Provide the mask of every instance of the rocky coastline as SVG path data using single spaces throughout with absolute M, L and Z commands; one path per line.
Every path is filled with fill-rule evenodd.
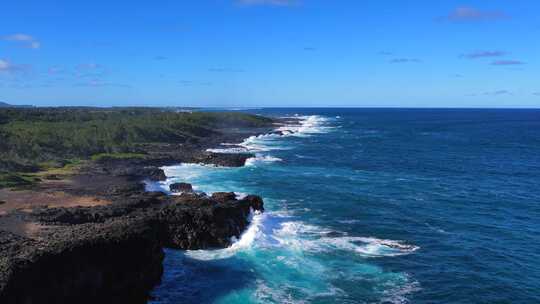
M 163 269 L 164 248 L 185 249 L 223 248 L 229 246 L 233 237 L 239 238 L 248 225 L 250 212 L 264 212 L 263 200 L 254 194 L 238 200 L 233 193 L 216 193 L 209 195 L 185 190 L 179 195 L 170 196 L 160 192 L 146 192 L 144 180 L 163 181 L 166 177 L 161 166 L 183 163 L 201 163 L 222 166 L 243 166 L 252 155 L 248 153 L 216 153 L 206 152 L 207 148 L 225 141 L 239 141 L 247 136 L 269 132 L 265 129 L 245 131 L 207 139 L 204 144 L 190 145 L 150 145 L 144 148 L 148 157 L 129 159 L 104 159 L 86 164 L 75 174 L 68 177 L 51 175 L 45 177 L 45 182 L 32 188 L 32 195 L 47 193 L 61 194 L 66 197 L 90 198 L 93 203 L 66 207 L 53 204 L 40 204 L 27 208 L 16 208 L 0 213 L 0 303 L 147 303 L 150 291 L 160 282 Z

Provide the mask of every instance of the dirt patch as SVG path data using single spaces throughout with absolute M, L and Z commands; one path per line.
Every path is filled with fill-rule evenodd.
M 0 199 L 6 203 L 0 205 L 0 215 L 9 211 L 17 209 L 31 209 L 37 207 L 72 207 L 81 206 L 86 207 L 93 206 L 106 205 L 111 203 L 110 201 L 87 195 L 83 196 L 76 196 L 60 191 L 52 191 L 54 192 L 26 190 L 16 191 L 5 189 L 0 189 Z
M 0 201 L 5 203 L 0 203 L 0 215 L 5 214 L 12 210 L 32 209 L 38 207 L 86 207 L 106 205 L 111 204 L 111 193 L 126 191 L 131 191 L 134 187 L 138 187 L 138 183 L 131 181 L 126 177 L 109 175 L 103 173 L 99 174 L 88 173 L 84 174 L 73 175 L 67 178 L 44 180 L 40 183 L 24 189 L 0 189 Z

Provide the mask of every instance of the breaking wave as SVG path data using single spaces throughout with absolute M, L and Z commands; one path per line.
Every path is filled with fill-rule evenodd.
M 406 303 L 408 295 L 421 287 L 406 273 L 389 272 L 376 264 L 398 256 L 413 254 L 421 248 L 404 241 L 365 236 L 360 233 L 350 233 L 328 228 L 315 218 L 304 218 L 300 210 L 309 210 L 302 198 L 298 203 L 277 198 L 264 197 L 266 213 L 251 212 L 249 228 L 237 239 L 233 238 L 228 248 L 212 250 L 193 250 L 182 252 L 180 257 L 169 253 L 167 259 L 173 259 L 179 276 L 170 281 L 180 292 L 178 299 L 163 300 L 163 303 L 188 302 L 196 298 L 190 298 L 191 293 L 197 295 L 201 289 L 199 285 L 191 282 L 193 278 L 204 278 L 209 286 L 228 285 L 240 281 L 242 276 L 253 279 L 246 284 L 240 284 L 241 288 L 228 290 L 212 301 L 218 303 L 290 303 L 333 302 L 354 303 L 359 296 L 339 282 L 364 286 L 366 303 Z M 247 138 L 241 143 L 225 143 L 209 151 L 217 153 L 253 153 L 254 157 L 247 159 L 245 168 L 224 168 L 200 165 L 186 164 L 164 168 L 168 181 L 152 185 L 159 189 L 168 189 L 169 184 L 176 181 L 191 182 L 196 190 L 202 190 L 208 193 L 235 190 L 251 193 L 264 193 L 264 188 L 256 188 L 267 182 L 280 185 L 279 174 L 289 170 L 281 165 L 278 171 L 273 165 L 284 161 L 314 157 L 291 143 L 318 134 L 330 132 L 335 128 L 335 119 L 316 115 L 308 116 L 283 117 L 284 123 L 277 126 L 273 132 Z M 340 217 L 335 222 L 354 226 L 358 220 Z M 187 274 L 181 272 L 186 268 L 194 270 Z M 269 191 L 269 196 L 279 192 Z M 291 153 L 290 149 L 299 149 Z M 303 191 L 300 185 L 298 191 Z
M 385 287 L 374 303 L 408 303 L 407 295 L 420 289 L 419 284 L 406 274 L 386 272 L 379 267 L 365 263 L 358 263 L 352 268 L 347 262 L 340 271 L 335 271 L 335 267 L 345 261 L 334 258 L 323 262 L 316 257 L 323 255 L 330 256 L 342 256 L 340 252 L 362 259 L 399 256 L 409 254 L 420 248 L 400 241 L 380 239 L 371 237 L 351 237 L 341 232 L 333 231 L 297 220 L 291 215 L 284 212 L 268 212 L 261 214 L 253 214 L 250 226 L 239 239 L 234 241 L 230 247 L 218 250 L 202 250 L 188 251 L 184 254 L 191 259 L 202 261 L 227 261 L 234 257 L 253 261 L 254 270 L 261 278 L 257 279 L 255 289 L 250 291 L 256 303 L 309 303 L 318 299 L 334 299 L 338 297 L 348 298 L 349 294 L 333 284 L 334 280 L 344 280 L 361 284 L 366 280 Z M 290 294 L 297 294 L 293 298 Z
M 266 215 L 264 213 L 256 212 L 252 212 L 250 216 L 250 224 L 247 230 L 243 233 L 241 237 L 237 240 L 233 238 L 233 244 L 227 248 L 223 249 L 213 250 L 195 250 L 187 251 L 186 255 L 192 258 L 200 260 L 211 260 L 228 258 L 232 256 L 238 252 L 242 250 L 246 250 L 250 248 L 260 234 L 262 224 Z
M 237 144 L 231 143 L 222 143 L 220 147 L 208 149 L 206 151 L 217 153 L 227 153 L 266 152 L 274 150 L 285 150 L 289 148 L 280 140 L 290 136 L 302 137 L 311 136 L 312 134 L 325 133 L 335 128 L 329 125 L 330 119 L 322 116 L 313 115 L 311 116 L 293 116 L 281 117 L 286 122 L 280 124 L 273 132 L 249 137 L 242 142 Z
M 194 258 L 206 260 L 224 258 L 243 250 L 250 250 L 254 247 L 267 248 L 290 251 L 316 253 L 338 251 L 344 251 L 368 258 L 391 257 L 410 254 L 416 251 L 419 247 L 395 240 L 380 239 L 373 237 L 362 237 L 350 236 L 345 233 L 331 230 L 299 221 L 292 220 L 292 216 L 284 214 L 268 212 L 263 214 L 253 214 L 249 229 L 228 248 L 220 250 L 206 250 L 192 251 L 188 254 Z
M 282 159 L 276 157 L 270 156 L 264 156 L 259 154 L 254 157 L 250 158 L 246 160 L 245 166 L 256 166 L 257 164 L 264 163 L 269 163 L 282 161 Z

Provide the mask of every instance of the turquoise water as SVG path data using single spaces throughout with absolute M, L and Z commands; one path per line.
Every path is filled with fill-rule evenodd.
M 254 193 L 263 196 L 267 213 L 254 215 L 249 230 L 228 249 L 209 251 L 167 251 L 163 282 L 153 293 L 155 303 L 508 303 L 540 303 L 540 149 L 540 111 L 529 110 L 288 109 L 255 110 L 256 113 L 279 116 L 299 115 L 303 122 L 301 127 L 282 127 L 295 133 L 284 136 L 264 136 L 247 139 L 240 147 L 224 146 L 219 149 L 254 152 L 257 156 L 242 168 L 219 168 L 197 165 L 181 165 L 166 168 L 167 182 L 153 187 L 165 187 L 173 181 L 187 181 L 204 192 L 235 191 L 240 195 Z

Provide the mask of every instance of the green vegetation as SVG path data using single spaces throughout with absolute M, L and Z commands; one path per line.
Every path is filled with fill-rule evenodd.
M 71 159 L 73 160 L 68 160 L 64 163 L 48 162 L 40 164 L 40 169 L 38 172 L 32 173 L 32 175 L 39 178 L 43 178 L 47 179 L 48 177 L 53 175 L 56 176 L 65 176 L 73 174 L 77 172 L 86 162 L 82 160 L 76 159 Z
M 130 159 L 143 158 L 147 155 L 140 153 L 102 153 L 94 155 L 93 155 L 90 160 L 97 161 L 102 161 L 110 159 Z
M 0 173 L 0 188 L 11 187 L 17 187 L 30 186 L 42 180 L 32 174 L 16 173 Z
M 273 121 L 263 117 L 239 113 L 197 112 L 190 113 L 152 108 L 0 108 L 0 186 L 35 182 L 36 176 L 24 174 L 30 172 L 58 170 L 64 171 L 74 167 L 75 160 L 100 160 L 114 158 L 143 158 L 145 153 L 141 145 L 156 143 L 197 143 L 205 137 L 218 134 L 227 128 L 252 127 L 266 127 Z

